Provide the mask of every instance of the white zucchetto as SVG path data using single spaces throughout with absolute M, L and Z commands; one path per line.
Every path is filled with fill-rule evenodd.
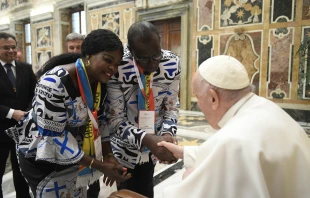
M 199 67 L 199 72 L 202 77 L 209 83 L 217 87 L 230 90 L 237 90 L 242 89 L 250 85 L 248 74 L 246 70 L 242 64 L 236 59 L 230 56 L 224 55 L 218 55 L 220 56 L 215 56 L 208 59 L 202 63 Z

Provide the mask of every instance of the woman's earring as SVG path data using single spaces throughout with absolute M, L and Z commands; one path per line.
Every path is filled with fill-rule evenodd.
M 90 60 L 88 58 L 86 66 L 87 67 L 91 66 L 90 65 Z

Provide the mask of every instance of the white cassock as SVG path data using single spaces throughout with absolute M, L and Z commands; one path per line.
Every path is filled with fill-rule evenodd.
M 276 104 L 254 94 L 250 93 L 239 101 L 227 112 L 219 123 L 221 129 L 214 135 L 201 145 L 197 147 L 185 147 L 184 152 L 184 163 L 186 168 L 195 167 L 194 171 L 178 185 L 165 188 L 163 194 L 165 198 L 276 198 L 310 198 L 310 140 L 302 128 L 286 113 L 279 107 Z

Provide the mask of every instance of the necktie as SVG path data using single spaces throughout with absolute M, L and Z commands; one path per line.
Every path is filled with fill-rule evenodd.
M 16 85 L 16 80 L 11 67 L 12 67 L 12 64 L 10 63 L 8 63 L 3 66 L 6 67 L 7 71 L 7 75 L 12 84 L 15 89 Z

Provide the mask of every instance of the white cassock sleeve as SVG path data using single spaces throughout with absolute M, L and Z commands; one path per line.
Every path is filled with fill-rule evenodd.
M 236 139 L 229 137 L 217 136 L 216 138 L 212 138 L 200 145 L 199 148 L 189 147 L 184 150 L 184 164 L 189 165 L 195 160 L 194 171 L 178 185 L 165 188 L 163 196 L 165 198 L 187 198 L 191 197 L 196 198 L 222 198 L 226 197 L 239 198 L 253 198 L 270 197 L 265 193 L 269 192 L 266 188 L 259 160 L 260 155 L 256 148 L 251 147 L 247 141 Z
M 199 150 L 199 146 L 185 146 L 184 149 L 183 159 L 184 165 L 186 169 L 194 167 L 196 159 L 196 154 Z

